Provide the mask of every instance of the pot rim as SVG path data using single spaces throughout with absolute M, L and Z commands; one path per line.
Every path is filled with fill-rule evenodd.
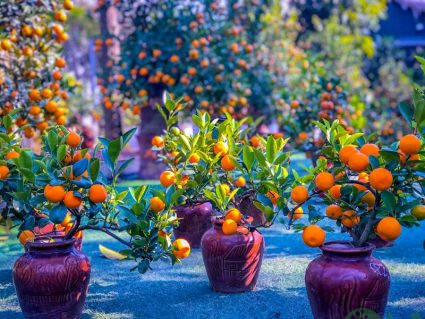
M 333 241 L 325 242 L 322 246 L 318 247 L 323 251 L 321 252 L 325 253 L 342 254 L 347 255 L 347 254 L 351 255 L 364 254 L 370 254 L 376 247 L 373 243 L 366 242 L 364 246 L 358 247 L 354 246 L 352 242 L 347 240 L 336 240 L 338 241 Z
M 47 250 L 55 248 L 67 248 L 71 246 L 73 246 L 76 241 L 76 238 L 67 239 L 62 235 L 50 235 L 52 236 L 46 235 L 39 235 L 41 236 L 37 236 L 31 241 L 27 241 L 26 246 L 30 249 L 43 250 Z M 51 239 L 55 239 L 55 241 L 51 241 Z M 48 242 L 45 241 L 48 240 Z

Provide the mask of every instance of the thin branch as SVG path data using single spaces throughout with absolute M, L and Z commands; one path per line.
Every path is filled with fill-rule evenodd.
M 129 242 L 121 238 L 109 230 L 108 228 L 95 226 L 89 225 L 83 225 L 85 226 L 81 226 L 78 230 L 80 231 L 85 230 L 94 230 L 103 232 L 107 234 L 111 237 L 115 239 L 121 243 L 131 248 L 133 248 L 133 245 Z
M 291 215 L 290 218 L 288 225 L 288 229 L 290 228 L 293 222 L 293 218 L 295 211 L 303 205 L 314 197 L 315 196 L 324 193 L 323 191 L 315 191 L 303 202 L 296 205 L 290 212 Z

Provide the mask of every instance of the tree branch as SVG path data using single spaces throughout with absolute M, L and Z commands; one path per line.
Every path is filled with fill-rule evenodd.
M 121 238 L 105 227 L 94 226 L 90 225 L 85 225 L 80 227 L 79 227 L 78 231 L 89 230 L 93 230 L 100 231 L 105 233 L 111 237 L 115 239 L 121 243 L 131 248 L 134 246 L 129 242 Z

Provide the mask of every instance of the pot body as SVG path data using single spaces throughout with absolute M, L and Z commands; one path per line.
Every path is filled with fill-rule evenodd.
M 208 277 L 213 290 L 220 292 L 231 293 L 237 293 L 249 291 L 255 289 L 261 266 L 265 247 L 264 239 L 262 235 L 256 231 L 243 234 L 239 233 L 228 235 L 223 234 L 221 227 L 223 219 L 213 219 L 213 227 L 208 230 L 203 236 L 201 245 L 203 258 Z
M 368 244 L 364 247 L 353 247 L 351 243 L 342 241 L 327 242 L 321 247 L 322 251 L 322 255 L 310 263 L 306 271 L 305 279 L 307 292 L 311 307 L 312 313 L 315 319 L 344 319 L 353 311 L 359 309 L 367 309 L 376 312 L 380 317 L 384 316 L 390 284 L 390 276 L 387 268 L 382 262 L 370 255 L 375 246 Z
M 208 202 L 189 206 L 178 206 L 175 208 L 176 214 L 180 221 L 179 226 L 174 228 L 174 233 L 176 238 L 183 238 L 187 240 L 190 244 L 192 248 L 196 248 L 200 247 L 201 239 L 203 235 L 211 226 L 211 219 L 213 215 L 213 209 L 211 203 Z
M 32 242 L 28 242 L 26 245 L 27 252 L 17 259 L 13 268 L 13 278 L 18 298 L 24 317 L 31 319 L 76 319 L 80 318 L 82 313 L 88 288 L 91 268 L 89 260 L 86 256 L 75 248 L 75 239 L 69 240 L 63 240 L 58 238 L 53 242 L 48 242 L 49 237 L 38 237 Z

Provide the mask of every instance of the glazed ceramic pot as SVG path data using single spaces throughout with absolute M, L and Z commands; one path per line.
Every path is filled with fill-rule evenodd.
M 88 258 L 75 248 L 76 239 L 66 240 L 58 236 L 51 241 L 52 237 L 38 237 L 32 242 L 26 244 L 27 252 L 17 259 L 13 268 L 13 279 L 18 298 L 24 317 L 32 319 L 79 319 L 82 313 L 89 284 L 91 267 Z
M 246 197 L 241 200 L 241 201 L 238 206 L 238 208 L 245 216 L 249 216 L 252 217 L 252 225 L 256 227 L 260 225 L 266 225 L 268 224 L 265 216 L 263 212 L 257 208 L 254 204 L 254 202 L 251 197 Z
M 342 241 L 327 242 L 321 247 L 322 255 L 310 263 L 306 271 L 305 279 L 307 292 L 311 307 L 312 313 L 315 319 L 344 319 L 355 310 L 362 309 L 367 309 L 375 312 L 383 318 L 385 310 L 390 284 L 390 275 L 385 265 L 377 259 L 371 256 L 371 254 L 375 246 L 368 243 L 363 247 L 354 247 L 350 242 Z
M 255 289 L 261 266 L 265 247 L 263 236 L 258 231 L 239 233 L 228 235 L 223 234 L 222 229 L 223 219 L 217 218 L 212 219 L 213 226 L 203 235 L 201 245 L 203 258 L 206 270 L 212 289 L 219 292 L 230 293 L 237 293 L 250 291 Z
M 187 240 L 190 244 L 192 248 L 196 248 L 200 247 L 201 239 L 203 235 L 211 226 L 211 218 L 213 215 L 213 209 L 211 203 L 207 202 L 188 206 L 177 206 L 175 209 L 177 217 L 180 219 L 179 226 L 174 228 L 174 234 L 176 238 L 183 238 Z

